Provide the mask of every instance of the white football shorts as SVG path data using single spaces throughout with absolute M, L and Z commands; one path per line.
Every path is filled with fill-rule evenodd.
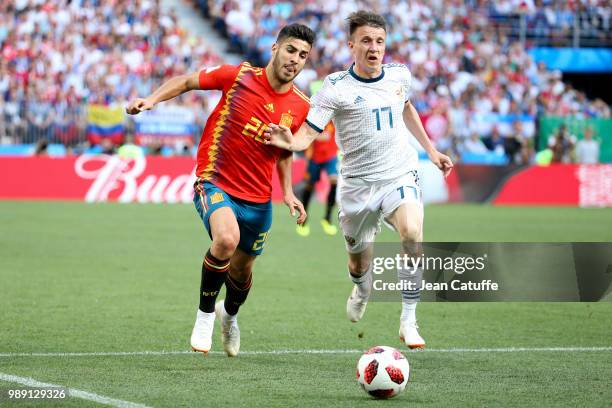
M 413 170 L 395 180 L 372 183 L 356 178 L 339 178 L 338 187 L 339 220 L 345 239 L 346 248 L 349 253 L 359 253 L 364 251 L 368 245 L 374 242 L 375 235 L 381 230 L 381 220 L 393 230 L 393 226 L 385 221 L 399 206 L 405 203 L 419 203 L 423 212 L 422 201 L 422 192 L 417 171 Z

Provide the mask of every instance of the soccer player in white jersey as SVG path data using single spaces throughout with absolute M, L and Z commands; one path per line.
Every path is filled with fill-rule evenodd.
M 347 71 L 337 72 L 327 76 L 321 89 L 312 99 L 307 119 L 294 136 L 288 128 L 271 124 L 265 133 L 267 143 L 292 151 L 305 150 L 332 119 L 336 127 L 336 141 L 343 155 L 339 185 L 339 216 L 346 243 L 349 274 L 355 284 L 347 303 L 347 317 L 354 322 L 359 321 L 364 314 L 372 285 L 371 267 L 373 252 L 372 245 L 381 220 L 398 232 L 405 252 L 419 257 L 423 222 L 423 205 L 417 173 L 418 153 L 410 144 L 408 139 L 414 136 L 427 153 L 430 160 L 447 176 L 454 165 L 449 157 L 437 151 L 427 137 L 417 112 L 410 101 L 411 73 L 404 64 L 382 64 L 385 51 L 386 25 L 382 16 L 366 11 L 358 11 L 348 17 L 349 39 L 348 44 L 355 61 Z M 415 312 L 420 293 L 420 289 L 402 292 L 402 311 L 400 319 L 400 339 L 410 348 L 422 348 L 426 344 L 418 332 Z

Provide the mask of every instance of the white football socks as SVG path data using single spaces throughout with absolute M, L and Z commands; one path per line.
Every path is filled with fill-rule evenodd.
M 416 312 L 417 302 L 411 303 L 407 303 L 403 302 L 402 305 L 402 310 L 400 319 L 401 321 L 416 322 Z
M 364 297 L 368 297 L 371 290 L 371 274 L 369 270 L 361 276 L 357 277 L 353 276 L 349 270 L 349 276 L 354 283 L 356 284 L 359 296 Z

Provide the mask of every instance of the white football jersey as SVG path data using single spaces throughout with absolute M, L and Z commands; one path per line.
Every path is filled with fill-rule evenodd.
M 330 120 L 333 120 L 336 131 L 336 142 L 343 155 L 341 166 L 341 176 L 348 178 L 360 178 L 369 182 L 395 179 L 418 167 L 418 153 L 411 145 L 409 139 L 413 137 L 405 125 L 403 118 L 404 105 L 409 99 L 411 80 L 411 73 L 404 64 L 383 64 L 381 76 L 370 79 L 358 77 L 353 70 L 353 66 L 346 71 L 337 72 L 327 76 L 321 89 L 311 99 L 311 104 L 306 122 L 316 130 L 322 131 Z

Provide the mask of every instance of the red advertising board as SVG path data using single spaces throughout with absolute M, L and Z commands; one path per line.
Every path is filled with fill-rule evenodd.
M 191 202 L 193 195 L 194 171 L 195 163 L 191 157 L 177 157 L 173 158 L 151 157 L 136 159 L 122 159 L 116 156 L 100 155 L 83 155 L 76 157 L 57 158 L 41 157 L 7 157 L 0 159 L 0 199 L 49 200 L 74 200 L 91 202 L 106 201 L 133 202 Z M 302 179 L 304 171 L 304 163 L 300 161 L 293 164 L 293 178 L 295 182 Z M 275 175 L 273 186 L 273 199 L 277 201 L 283 199 L 278 179 Z
M 136 202 L 191 202 L 193 193 L 194 171 L 194 160 L 189 157 L 148 157 L 135 160 L 105 155 L 84 155 L 76 157 L 53 158 L 47 157 L 0 157 L 0 199 L 103 201 Z M 562 205 L 592 207 L 612 207 L 612 164 L 592 165 L 564 165 L 513 167 L 457 165 L 450 178 L 444 179 L 436 168 L 428 169 L 426 163 L 421 165 L 425 202 L 465 201 L 470 202 L 492 202 L 497 205 Z M 294 162 L 293 171 L 294 185 L 303 179 L 306 163 L 299 159 Z M 280 185 L 276 174 L 273 183 L 273 201 L 282 201 Z M 325 176 L 317 189 L 319 199 L 324 201 L 327 182 Z
M 533 166 L 520 170 L 505 182 L 493 202 L 499 205 L 562 205 L 588 207 L 607 207 L 612 206 L 612 165 L 608 164 L 600 165 L 567 165 Z

